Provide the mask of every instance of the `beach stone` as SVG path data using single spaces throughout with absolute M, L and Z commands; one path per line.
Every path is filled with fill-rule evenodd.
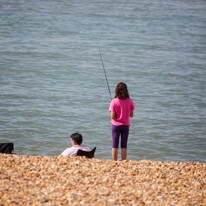
M 198 205 L 202 206 L 206 205 L 206 164 L 190 162 L 167 162 L 143 160 L 139 161 L 119 161 L 92 159 L 88 159 L 81 157 L 70 157 L 64 158 L 37 156 L 6 154 L 0 154 L 0 206 L 15 205 L 81 205 L 160 205 Z

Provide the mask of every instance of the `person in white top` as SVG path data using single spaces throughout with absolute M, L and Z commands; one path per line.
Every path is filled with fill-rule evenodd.
M 73 133 L 70 138 L 71 138 L 71 141 L 72 147 L 65 149 L 58 157 L 76 156 L 78 150 L 80 149 L 84 151 L 92 151 L 89 148 L 81 145 L 83 141 L 83 138 L 81 134 L 77 133 Z

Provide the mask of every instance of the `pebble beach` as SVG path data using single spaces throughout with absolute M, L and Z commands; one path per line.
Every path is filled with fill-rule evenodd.
M 142 160 L 140 161 L 133 161 L 129 160 L 123 161 L 118 161 L 94 159 L 89 159 L 82 157 L 71 157 L 63 158 L 39 156 L 0 154 L 0 206 L 15 205 L 91 205 L 97 206 L 110 205 L 193 205 L 206 205 L 206 164 L 202 163 L 182 162 L 166 162 Z

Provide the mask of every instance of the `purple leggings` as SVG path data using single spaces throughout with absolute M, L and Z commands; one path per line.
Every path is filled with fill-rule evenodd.
M 118 148 L 119 144 L 119 138 L 121 133 L 121 148 L 127 148 L 127 144 L 129 133 L 129 126 L 125 125 L 122 125 L 118 126 L 112 125 L 112 148 Z

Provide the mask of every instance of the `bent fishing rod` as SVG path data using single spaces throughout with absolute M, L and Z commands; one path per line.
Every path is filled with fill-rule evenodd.
M 106 72 L 105 70 L 103 61 L 100 48 L 99 47 L 99 52 L 101 59 L 102 65 L 104 72 L 107 84 L 108 90 L 110 95 L 111 101 L 112 99 L 111 93 L 110 89 L 107 77 Z

